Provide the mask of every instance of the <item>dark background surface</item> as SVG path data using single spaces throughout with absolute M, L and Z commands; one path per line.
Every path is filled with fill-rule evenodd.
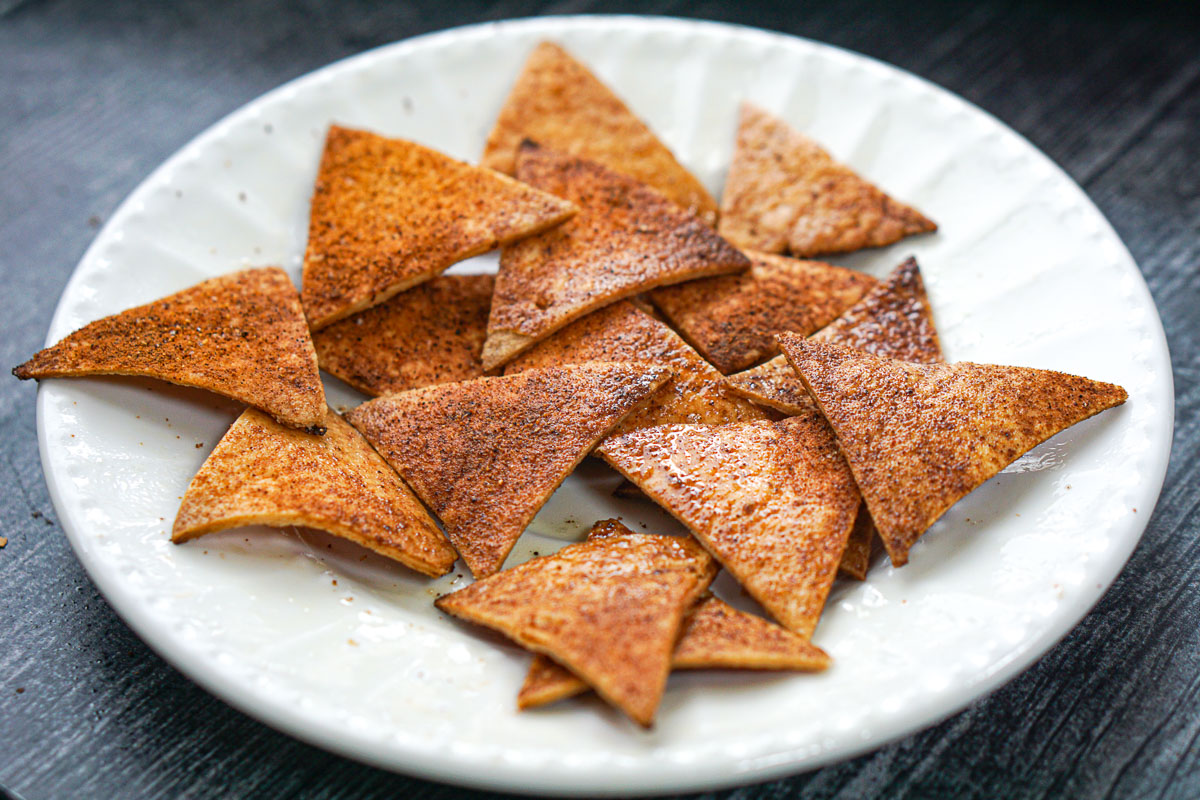
M 982 106 L 1032 140 L 1082 184 L 1132 250 L 1156 298 L 1170 342 L 1176 386 L 1176 434 L 1166 486 L 1144 538 L 1113 588 L 1074 632 L 1021 677 L 943 724 L 858 759 L 783 781 L 720 794 L 739 798 L 980 797 L 1200 797 L 1200 418 L 1200 26 L 1193 2 L 1108 9 L 1082 5 L 932 2 L 693 3 L 477 2 L 381 5 L 353 2 L 264 3 L 0 2 L 0 365 L 17 365 L 42 345 L 50 314 L 73 267 L 105 218 L 154 167 L 209 124 L 279 83 L 363 49 L 433 30 L 477 21 L 549 13 L 632 11 L 731 21 L 802 35 L 874 56 L 924 76 Z M 0 528 L 9 541 L 0 554 L 0 604 L 5 632 L 0 657 L 0 786 L 22 798 L 459 797 L 470 793 L 374 770 L 306 746 L 251 720 L 195 686 L 142 645 L 97 594 L 58 528 L 40 470 L 35 431 L 34 385 L 0 378 Z

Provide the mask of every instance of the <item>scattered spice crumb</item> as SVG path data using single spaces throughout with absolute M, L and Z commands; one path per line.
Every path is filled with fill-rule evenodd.
M 351 646 L 353 646 L 357 647 L 358 643 L 353 639 L 347 639 L 347 643 Z
M 24 687 L 19 687 L 15 690 L 17 694 L 21 694 L 25 691 Z
M 338 584 L 337 578 L 332 580 L 332 585 L 335 586 L 339 585 Z
M 0 536 L 0 549 L 2 549 L 7 546 L 8 541 L 7 537 Z
M 203 446 L 203 442 L 199 442 L 195 444 L 195 448 L 200 450 Z
M 31 518 L 36 519 L 37 519 L 42 517 L 42 513 L 39 511 L 35 511 L 31 513 Z

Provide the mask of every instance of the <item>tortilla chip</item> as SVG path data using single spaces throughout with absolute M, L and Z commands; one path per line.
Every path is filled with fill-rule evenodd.
M 672 658 L 671 669 L 695 669 L 718 668 L 733 669 L 819 671 L 827 668 L 831 661 L 825 652 L 804 638 L 759 617 L 736 610 L 718 598 L 708 594 L 689 610 Z M 518 696 L 518 707 L 523 710 L 544 705 L 587 691 L 587 684 L 546 656 L 538 654 L 534 658 Z
M 565 547 L 553 555 L 537 558 L 436 600 L 439 610 L 494 629 L 534 652 L 548 655 L 581 677 L 606 700 L 646 728 L 650 726 L 661 698 L 685 612 L 706 589 L 717 572 L 711 558 L 691 538 L 624 532 Z
M 724 374 L 743 369 L 779 352 L 773 335 L 786 330 L 808 335 L 829 324 L 840 314 L 860 300 L 879 281 L 866 274 L 816 261 L 803 261 L 769 254 L 749 253 L 753 267 L 743 273 L 689 282 L 654 290 L 650 298 L 673 326 L 709 361 Z
M 494 275 L 444 275 L 401 293 L 378 306 L 324 328 L 312 336 L 321 368 L 362 392 L 374 396 L 484 376 L 481 357 L 494 281 Z
M 320 529 L 349 540 L 434 578 L 449 571 L 458 555 L 413 493 L 353 427 L 332 411 L 327 411 L 325 436 L 316 436 L 281 426 L 255 409 L 247 409 L 226 433 L 189 485 L 173 527 L 172 540 L 178 544 L 208 533 L 249 525 L 302 526 Z
M 865 580 L 870 565 L 873 543 L 878 535 L 866 505 L 862 504 L 859 509 L 838 569 L 840 574 L 858 580 Z
M 151 303 L 91 322 L 12 371 L 20 379 L 115 375 L 147 377 L 211 391 L 260 408 L 284 424 L 320 432 L 327 408 L 312 344 L 296 290 L 284 270 L 272 267 L 246 270 L 214 278 Z
M 735 149 L 721 203 L 720 233 L 739 247 L 775 253 L 788 251 L 801 257 L 847 252 L 890 244 L 910 235 L 935 231 L 938 226 L 914 209 L 895 200 L 833 158 L 814 141 L 788 126 L 784 121 L 749 103 L 743 103 Z
M 604 306 L 658 286 L 747 269 L 750 261 L 692 215 L 683 211 L 654 190 L 592 162 L 565 156 L 526 142 L 519 152 L 517 174 L 521 180 L 577 204 L 581 213 L 562 226 L 503 249 L 483 354 L 484 368 L 493 369 L 573 321 Z
M 669 379 L 670 369 L 642 364 L 593 363 L 581 365 L 533 370 L 513 376 L 491 377 L 427 387 L 371 400 L 346 415 L 402 476 L 443 523 L 450 538 L 477 579 L 497 573 L 520 534 L 549 497 L 594 445 Z
M 481 165 L 509 174 L 515 174 L 517 151 L 522 141 L 529 139 L 562 152 L 590 159 L 652 187 L 711 226 L 716 224 L 717 203 L 701 183 L 677 161 L 670 151 L 628 107 L 590 71 L 555 43 L 543 42 L 534 49 L 513 88 L 486 143 Z
M 666 325 L 626 301 L 621 301 L 578 320 L 508 364 L 504 374 L 517 374 L 527 369 L 597 360 L 641 362 L 668 366 L 675 372 L 648 403 L 637 410 L 615 429 L 614 434 L 669 423 L 698 422 L 713 424 L 767 418 L 764 411 L 725 388 L 720 374 Z
M 576 211 L 568 203 L 488 170 L 466 164 L 418 144 L 331 125 L 313 193 L 308 242 L 303 268 L 302 301 L 310 325 L 314 331 L 386 300 L 395 294 L 438 275 L 453 264 L 561 223 Z
M 888 279 L 865 294 L 862 299 L 830 324 L 811 336 L 812 341 L 824 341 L 854 347 L 880 356 L 923 363 L 935 363 L 944 360 L 931 309 L 916 259 L 910 258 L 896 267 Z M 726 384 L 733 391 L 756 402 L 789 414 L 795 414 L 815 407 L 802 382 L 782 354 L 762 365 L 727 378 Z
M 910 547 L 949 507 L 1033 447 L 1069 426 L 1125 401 L 1128 395 L 1122 387 L 1057 372 L 1028 368 L 967 363 L 919 364 L 877 357 L 852 348 L 782 334 L 780 345 L 832 426 L 894 566 L 906 564 Z
M 776 422 L 745 422 L 721 426 L 672 425 L 643 429 L 606 439 L 596 452 L 686 526 L 762 606 L 784 626 L 806 637 L 812 634 L 833 580 L 860 503 L 851 474 L 839 452 L 831 430 L 816 412 Z

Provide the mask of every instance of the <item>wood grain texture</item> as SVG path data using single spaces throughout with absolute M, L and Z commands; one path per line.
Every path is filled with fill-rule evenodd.
M 809 3 L 645 2 L 421 2 L 385 7 L 364 1 L 212 4 L 198 0 L 169 3 L 56 1 L 0 5 L 0 107 L 0 261 L 3 364 L 14 365 L 39 348 L 62 286 L 99 225 L 146 174 L 208 124 L 282 81 L 369 47 L 451 25 L 539 13 L 622 11 L 697 16 L 783 30 L 857 50 L 914 71 L 981 105 L 1031 139 L 1081 183 L 1117 228 L 1143 269 L 1165 322 L 1175 368 L 1177 428 L 1166 486 L 1140 547 L 1098 607 L 1054 649 L 1018 679 L 933 728 L 851 761 L 782 781 L 705 796 L 745 800 L 788 798 L 1200 797 L 1200 270 L 1200 19 L 1182 3 L 1108 9 L 1099 4 L 818 1 Z M 374 770 L 309 747 L 250 720 L 189 682 L 133 636 L 92 587 L 54 520 L 38 460 L 34 421 L 34 386 L 0 380 L 0 526 L 9 543 L 0 553 L 0 606 L 7 611 L 0 655 L 0 787 L 23 798 L 138 797 L 462 798 L 472 793 Z

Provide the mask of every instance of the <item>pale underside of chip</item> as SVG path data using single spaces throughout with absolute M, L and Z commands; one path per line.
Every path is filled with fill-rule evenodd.
M 256 525 L 279 527 L 302 526 L 323 530 L 360 545 L 434 578 L 449 571 L 458 555 L 421 504 L 396 473 L 353 427 L 331 410 L 327 410 L 323 437 L 282 426 L 256 409 L 247 409 L 226 433 L 190 483 L 173 526 L 172 540 L 178 543 L 221 530 Z

